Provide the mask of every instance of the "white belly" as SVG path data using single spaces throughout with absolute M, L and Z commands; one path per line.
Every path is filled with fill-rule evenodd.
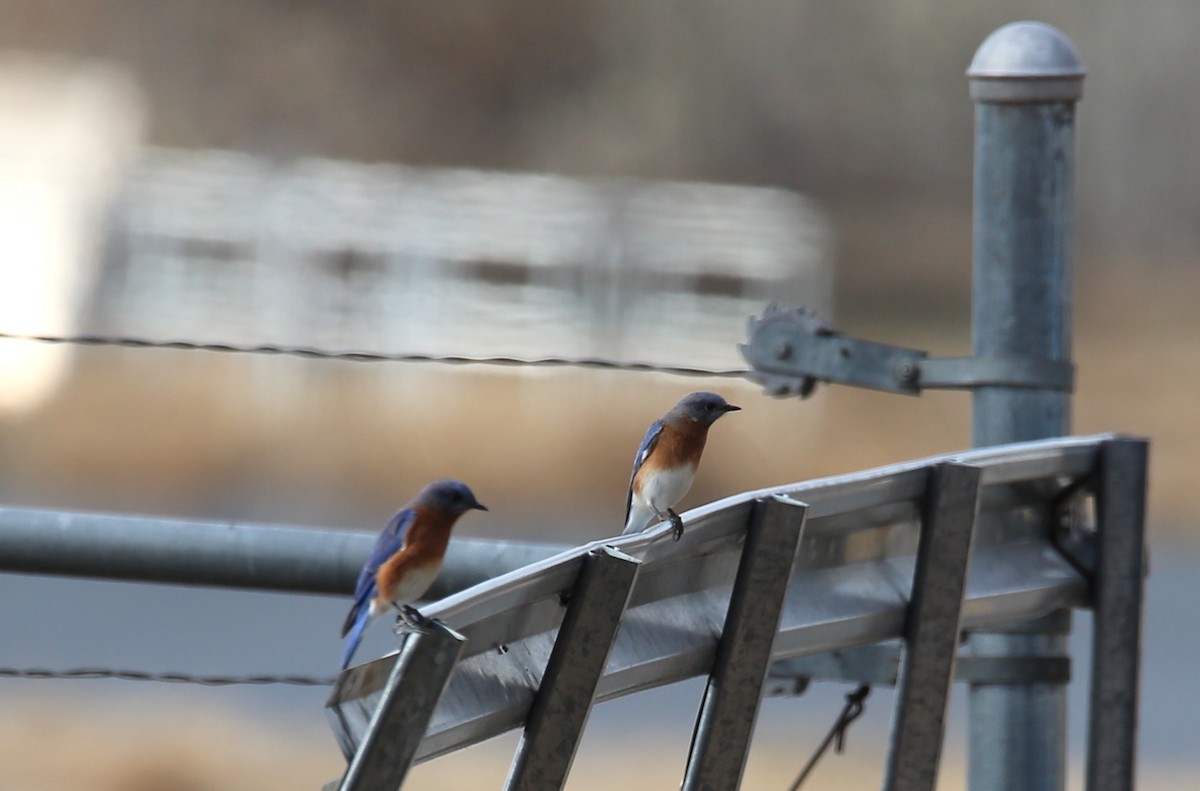
M 654 511 L 664 513 L 678 503 L 687 493 L 694 480 L 696 468 L 692 466 L 683 466 L 672 471 L 660 473 L 644 481 L 644 485 L 639 497 Z

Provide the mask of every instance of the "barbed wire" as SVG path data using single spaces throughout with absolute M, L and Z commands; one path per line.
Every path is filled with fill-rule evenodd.
M 331 686 L 335 683 L 335 677 L 318 677 L 299 675 L 266 675 L 232 676 L 197 675 L 173 672 L 156 673 L 140 671 L 99 668 L 82 668 L 67 670 L 0 668 L 0 677 L 20 679 L 86 680 L 107 679 L 216 686 L 252 685 Z
M 741 378 L 748 372 L 743 368 L 712 369 L 689 366 L 631 361 L 621 361 L 595 357 L 573 357 L 548 356 L 533 358 L 522 358 L 511 356 L 472 356 L 320 349 L 315 347 L 274 344 L 242 344 L 181 340 L 161 340 L 145 338 L 86 334 L 69 336 L 0 332 L 0 339 L 62 345 L 210 352 L 214 353 L 279 356 L 352 362 L 424 363 L 454 365 L 477 365 L 544 368 L 567 367 L 663 374 L 678 376 L 712 378 Z

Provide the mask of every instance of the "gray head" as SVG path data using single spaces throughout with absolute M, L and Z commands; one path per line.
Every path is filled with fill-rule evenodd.
M 423 489 L 414 501 L 414 505 L 439 509 L 459 516 L 469 510 L 488 510 L 483 504 L 479 503 L 470 489 L 463 483 L 456 480 L 446 479 L 436 481 L 429 484 Z
M 686 396 L 667 414 L 667 419 L 684 420 L 710 425 L 725 413 L 740 410 L 740 407 L 727 403 L 724 398 L 717 394 L 705 391 L 697 391 Z

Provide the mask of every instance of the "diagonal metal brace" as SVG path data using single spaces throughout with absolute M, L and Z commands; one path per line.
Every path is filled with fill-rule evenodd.
M 981 468 L 965 464 L 943 463 L 930 470 L 912 587 L 912 595 L 904 637 L 904 655 L 897 686 L 897 700 L 884 788 L 888 791 L 933 791 L 936 785 L 949 698 L 960 631 L 961 614 L 980 488 Z
M 364 737 L 337 788 L 341 791 L 376 791 L 399 788 L 411 765 L 417 749 L 466 643 L 466 638 L 434 619 L 425 628 L 406 630 L 400 651 Z M 350 680 L 356 669 L 352 669 L 343 675 Z
M 548 662 L 505 786 L 506 791 L 554 791 L 564 787 L 587 720 L 638 571 L 639 561 L 610 547 L 590 551 L 586 557 Z
M 808 397 L 819 381 L 840 383 L 917 396 L 925 388 L 1021 387 L 1069 392 L 1073 389 L 1074 369 L 1068 361 L 1013 356 L 931 358 L 923 351 L 848 337 L 806 308 L 769 305 L 761 317 L 749 320 L 748 342 L 738 347 L 750 367 L 748 378 L 761 384 L 769 395 Z
M 750 518 L 724 625 L 697 721 L 681 791 L 739 788 L 750 745 L 775 638 L 808 511 L 808 505 L 783 495 L 756 500 Z

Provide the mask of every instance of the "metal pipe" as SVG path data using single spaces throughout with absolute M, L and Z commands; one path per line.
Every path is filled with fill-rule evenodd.
M 352 593 L 358 573 L 373 545 L 376 536 L 357 532 L 268 525 L 162 519 L 7 508 L 0 508 L 0 572 L 34 573 L 121 580 L 326 594 Z M 441 574 L 427 595 L 436 599 L 564 551 L 568 547 L 528 542 L 458 539 L 451 542 Z
M 1072 43 L 1055 28 L 1036 22 L 1018 22 L 998 29 L 982 43 L 968 70 L 972 98 L 976 103 L 973 263 L 973 353 L 975 357 L 1070 362 L 1071 260 L 1075 104 L 1081 96 L 1085 70 Z M 969 787 L 974 791 L 1021 788 L 1025 791 L 1060 791 L 1065 785 L 1065 685 L 1059 681 L 1017 684 L 972 682 L 970 696 Z M 1070 394 L 1050 389 L 984 386 L 973 392 L 973 441 L 976 447 L 1065 435 L 1069 432 Z M 1015 632 L 972 635 L 968 644 L 973 656 L 987 658 L 1057 656 L 1065 654 L 1067 637 L 1060 618 L 1049 618 Z

